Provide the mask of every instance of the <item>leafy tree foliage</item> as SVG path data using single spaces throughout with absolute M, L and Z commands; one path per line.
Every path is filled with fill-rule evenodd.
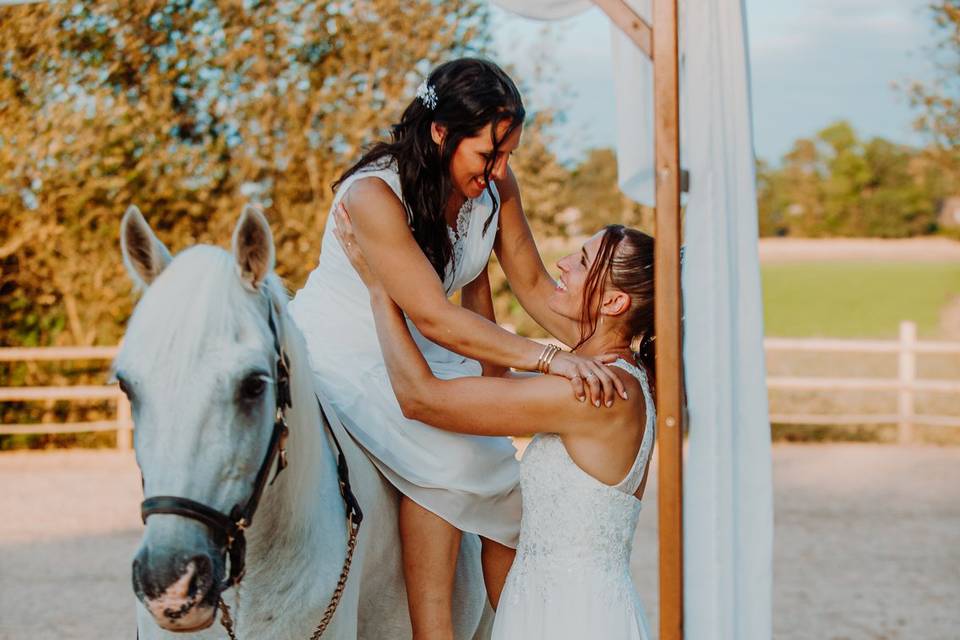
M 842 121 L 828 126 L 813 137 L 798 139 L 776 168 L 762 162 L 758 163 L 758 202 L 761 235 L 904 237 L 930 233 L 936 230 L 936 218 L 941 201 L 947 194 L 944 182 L 928 154 L 878 138 L 862 141 L 849 123 Z
M 941 163 L 941 167 L 950 172 L 955 180 L 960 166 L 960 3 L 956 0 L 938 0 L 930 4 L 928 8 L 938 37 L 933 52 L 933 59 L 939 70 L 938 76 L 933 83 L 912 82 L 907 88 L 913 104 L 919 111 L 916 128 L 927 135 L 932 145 L 931 151 Z
M 297 284 L 315 263 L 332 180 L 401 110 L 421 74 L 436 63 L 482 44 L 486 17 L 479 2 L 444 0 L 358 0 L 345 2 L 274 0 L 148 0 L 133 2 L 80 0 L 0 8 L 0 302 L 5 310 L 0 328 L 5 344 L 114 343 L 133 302 L 118 259 L 117 229 L 120 216 L 128 204 L 137 203 L 173 250 L 199 241 L 224 242 L 244 201 L 256 200 L 266 208 L 277 238 L 280 275 Z
M 332 196 L 330 184 L 399 113 L 424 73 L 438 62 L 484 48 L 487 16 L 479 0 L 348 0 L 344 2 L 276 0 L 75 0 L 0 8 L 0 309 L 0 346 L 116 344 L 134 301 L 119 258 L 118 223 L 127 205 L 137 203 L 173 252 L 198 242 L 225 243 L 244 202 L 257 201 L 266 209 L 276 236 L 279 274 L 296 287 L 316 262 L 324 219 Z M 32 363 L 0 368 L 0 384 L 101 383 L 104 377 L 100 363 L 43 366 Z M 5 404 L 0 411 L 0 423 L 104 419 L 111 407 Z M 0 449 L 15 439 L 0 437 Z

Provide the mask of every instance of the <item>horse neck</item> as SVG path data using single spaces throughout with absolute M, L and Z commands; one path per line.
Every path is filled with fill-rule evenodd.
M 284 347 L 290 361 L 291 385 L 293 405 L 285 414 L 290 432 L 287 443 L 288 466 L 267 489 L 248 535 L 248 581 L 255 581 L 261 574 L 269 581 L 269 575 L 282 571 L 290 577 L 291 572 L 307 574 L 318 569 L 311 561 L 329 554 L 316 554 L 317 550 L 342 541 L 345 529 L 342 504 L 336 472 L 336 459 L 316 401 L 313 375 L 302 336 L 284 313 Z

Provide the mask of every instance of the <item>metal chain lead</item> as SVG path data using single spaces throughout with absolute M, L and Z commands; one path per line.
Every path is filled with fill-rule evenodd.
M 218 607 L 221 613 L 220 621 L 229 636 L 230 640 L 237 640 L 234 628 L 234 622 L 231 615 L 229 605 L 225 602 L 221 596 L 218 603 Z
M 349 535 L 346 558 L 333 594 L 318 625 L 309 640 L 319 640 L 324 633 L 337 609 L 345 589 L 352 563 L 352 559 L 358 540 L 359 524 L 354 523 L 352 513 L 348 518 Z M 220 622 L 231 640 L 238 640 L 235 631 L 235 625 L 230 612 L 230 607 L 221 597 L 218 603 L 218 607 L 221 613 Z
M 330 622 L 338 606 L 340 600 L 343 594 L 352 563 L 352 559 L 358 538 L 359 524 L 355 524 L 352 512 L 348 518 L 349 538 L 345 562 L 332 597 L 323 615 L 310 640 L 317 640 L 322 636 Z

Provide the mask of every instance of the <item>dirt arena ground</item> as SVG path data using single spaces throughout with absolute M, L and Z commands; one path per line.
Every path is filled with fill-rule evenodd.
M 960 242 L 944 237 L 922 237 L 903 239 L 849 238 L 808 239 L 804 238 L 762 238 L 759 242 L 759 256 L 762 263 L 848 260 L 852 261 L 875 260 L 887 262 L 894 261 L 920 261 L 939 262 L 960 261 Z
M 776 507 L 774 638 L 786 640 L 920 639 L 952 640 L 960 635 L 960 448 L 834 444 L 826 445 L 776 445 L 773 455 Z M 128 639 L 133 637 L 133 599 L 129 577 L 129 563 L 140 536 L 138 475 L 132 455 L 115 452 L 75 451 L 0 454 L 0 640 L 83 640 Z M 656 499 L 652 482 L 637 535 L 633 560 L 634 577 L 656 629 Z

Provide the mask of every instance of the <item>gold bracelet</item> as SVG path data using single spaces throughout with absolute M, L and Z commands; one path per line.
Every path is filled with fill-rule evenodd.
M 545 345 L 538 359 L 536 367 L 536 371 L 542 373 L 542 369 L 546 354 L 548 353 L 549 347 L 551 345 Z
M 560 352 L 560 348 L 553 345 L 549 345 L 553 347 L 550 353 L 545 360 L 543 368 L 543 374 L 550 374 L 550 366 L 556 354 Z
M 551 344 L 545 345 L 545 347 L 538 360 L 537 371 L 541 373 L 548 373 L 549 364 L 552 360 L 559 348 Z
M 546 356 L 549 351 L 551 345 L 547 344 L 544 348 L 539 357 L 537 362 L 536 371 L 542 373 L 543 368 L 543 364 Z

